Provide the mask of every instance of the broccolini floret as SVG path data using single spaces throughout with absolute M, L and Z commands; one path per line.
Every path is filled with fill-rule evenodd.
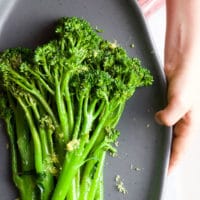
M 64 17 L 59 20 L 55 29 L 55 38 L 47 43 L 40 46 L 33 50 L 25 48 L 16 48 L 8 49 L 0 53 L 0 116 L 6 124 L 11 146 L 13 179 L 19 191 L 21 200 L 39 199 L 44 200 L 71 200 L 93 200 L 97 197 L 102 200 L 103 196 L 102 192 L 103 170 L 106 151 L 117 152 L 113 145 L 119 136 L 116 126 L 124 109 L 126 103 L 138 87 L 152 85 L 153 79 L 149 71 L 142 67 L 139 59 L 129 57 L 124 49 L 118 45 L 103 39 L 87 21 L 81 18 L 73 17 Z

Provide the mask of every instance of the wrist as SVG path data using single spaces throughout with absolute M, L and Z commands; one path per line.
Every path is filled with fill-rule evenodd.
M 176 60 L 181 60 L 182 64 L 183 63 L 188 61 L 191 62 L 191 59 L 199 59 L 200 45 L 200 13 L 198 9 L 200 6 L 200 0 L 187 1 L 189 0 L 166 0 L 167 18 L 166 36 L 165 45 L 165 63 L 173 64 L 174 66 Z

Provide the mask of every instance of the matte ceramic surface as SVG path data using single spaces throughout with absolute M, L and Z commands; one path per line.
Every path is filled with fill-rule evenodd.
M 64 16 L 78 16 L 87 19 L 92 25 L 104 30 L 103 35 L 106 39 L 117 42 L 128 50 L 129 55 L 139 57 L 145 67 L 149 68 L 153 75 L 155 80 L 153 86 L 137 90 L 134 96 L 129 101 L 127 105 L 118 127 L 121 133 L 118 150 L 118 157 L 114 158 L 108 155 L 105 168 L 105 200 L 160 200 L 162 195 L 162 191 L 168 162 L 171 139 L 171 130 L 165 127 L 157 125 L 154 119 L 154 113 L 165 105 L 165 83 L 163 75 L 142 16 L 140 11 L 135 1 L 121 0 L 21 0 L 0 0 L 0 51 L 10 47 L 14 47 L 23 46 L 33 48 L 37 45 L 43 43 L 51 38 L 54 25 L 58 18 Z M 13 200 L 18 197 L 17 193 L 12 183 L 12 178 L 10 173 L 9 150 L 6 148 L 8 143 L 2 121 L 0 124 L 0 200 Z M 119 174 L 128 192 L 124 195 L 118 192 L 115 185 L 115 176 Z M 129 47 L 134 43 L 134 48 Z

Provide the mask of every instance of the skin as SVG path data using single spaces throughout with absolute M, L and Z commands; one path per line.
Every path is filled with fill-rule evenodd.
M 194 0 L 190 1 L 186 0 L 166 0 L 167 25 L 166 29 L 165 52 L 164 68 L 168 83 L 168 104 L 164 109 L 157 112 L 155 116 L 157 123 L 168 126 L 173 126 L 173 139 L 169 169 L 169 173 L 178 165 L 179 165 L 184 156 L 192 146 L 191 141 L 198 137 L 200 133 L 199 124 L 200 126 L 200 105 L 199 107 L 200 99 L 200 25 L 200 0 Z

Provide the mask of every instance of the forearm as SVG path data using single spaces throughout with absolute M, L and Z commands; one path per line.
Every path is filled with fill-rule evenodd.
M 190 1 L 186 0 L 166 0 L 167 16 L 166 38 L 165 49 L 165 65 L 171 66 L 173 64 L 174 65 L 176 60 L 181 60 L 176 58 L 178 57 L 181 58 L 182 62 L 186 63 L 194 59 L 195 60 L 200 57 L 199 55 L 200 45 L 200 10 L 199 12 L 200 4 L 200 0 L 194 0 Z M 181 63 L 176 63 L 177 65 Z

